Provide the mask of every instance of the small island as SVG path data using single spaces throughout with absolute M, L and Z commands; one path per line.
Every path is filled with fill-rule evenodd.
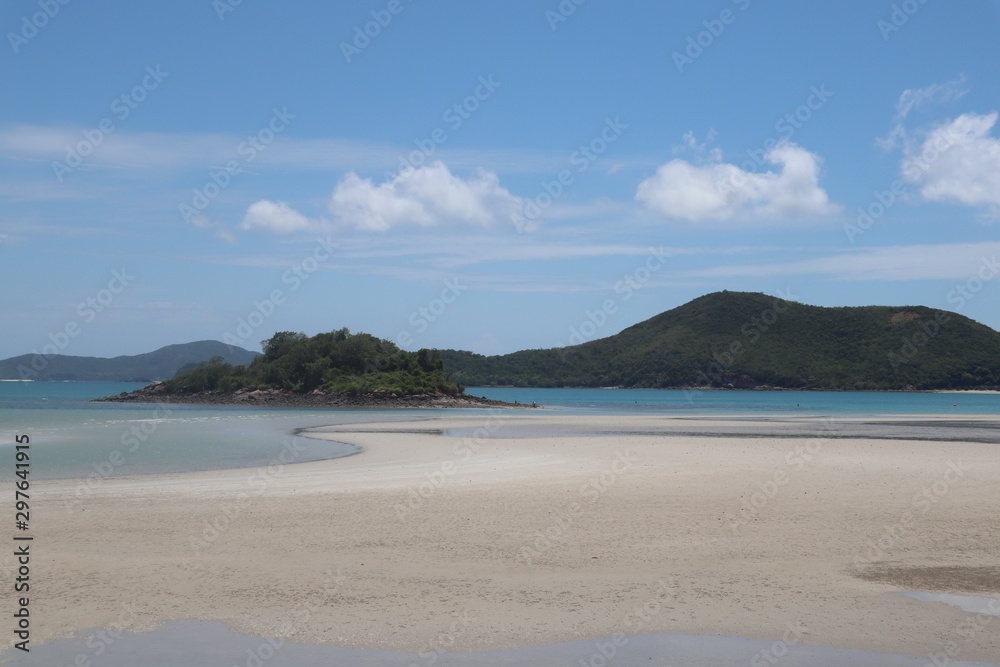
M 490 407 L 519 408 L 538 407 L 504 402 L 466 394 L 462 385 L 447 378 L 439 351 L 424 349 L 414 352 L 402 350 L 392 342 L 364 333 L 352 334 L 346 327 L 336 331 L 309 337 L 302 333 L 280 332 L 262 342 L 263 353 L 246 365 L 230 365 L 220 356 L 181 368 L 172 379 L 118 395 L 95 399 L 99 402 L 184 403 L 273 407 L 344 408 L 397 408 Z

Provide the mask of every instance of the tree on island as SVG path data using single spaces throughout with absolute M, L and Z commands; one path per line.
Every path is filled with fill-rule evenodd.
M 310 337 L 298 332 L 277 332 L 271 338 L 261 342 L 263 353 L 246 366 L 233 366 L 217 356 L 192 368 L 184 369 L 174 378 L 164 383 L 164 390 L 173 393 L 191 393 L 213 391 L 232 393 L 240 390 L 279 389 L 301 394 L 319 390 L 326 393 L 364 394 L 382 392 L 404 395 L 425 394 L 438 392 L 452 395 L 463 393 L 464 387 L 447 379 L 439 351 L 424 349 L 414 352 L 402 350 L 392 342 L 364 333 L 351 334 L 347 327 L 339 330 Z

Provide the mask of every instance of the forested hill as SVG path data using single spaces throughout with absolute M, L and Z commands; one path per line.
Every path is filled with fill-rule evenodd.
M 217 341 L 205 340 L 183 344 L 170 345 L 145 354 L 106 358 L 48 354 L 45 347 L 37 354 L 22 355 L 0 361 L 0 379 L 64 381 L 142 381 L 170 379 L 183 367 L 188 367 L 218 356 L 228 363 L 239 365 L 249 364 L 258 354 L 238 347 L 227 345 Z
M 852 390 L 953 389 L 994 388 L 1000 385 L 1000 333 L 965 316 L 920 306 L 818 307 L 782 300 L 759 293 L 721 292 L 709 294 L 633 326 L 616 335 L 565 348 L 523 351 L 506 355 L 488 357 L 464 351 L 446 350 L 441 353 L 450 378 L 467 386 L 590 387 L 621 387 L 654 388 L 706 386 L 740 388 L 771 387 Z

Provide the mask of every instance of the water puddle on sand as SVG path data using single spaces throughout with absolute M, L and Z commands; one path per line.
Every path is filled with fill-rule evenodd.
M 724 667 L 779 663 L 784 667 L 827 665 L 850 665 L 860 667 L 925 667 L 928 658 L 878 654 L 794 645 L 807 638 L 790 629 L 785 641 L 752 640 L 714 636 L 650 635 L 613 639 L 581 641 L 527 649 L 488 651 L 475 653 L 407 654 L 291 643 L 234 634 L 219 622 L 176 620 L 152 632 L 111 634 L 85 630 L 80 637 L 50 641 L 33 647 L 29 654 L 13 649 L 0 656 L 0 665 L 55 667 L 82 665 L 109 667 L 305 667 L 313 665 L 327 667 L 471 667 L 527 666 L 536 667 L 703 667 Z M 950 667 L 1000 667 L 996 664 L 952 661 Z
M 893 594 L 926 602 L 942 602 L 966 612 L 991 616 L 1000 617 L 1000 599 L 987 597 L 937 593 L 917 591 L 907 591 Z

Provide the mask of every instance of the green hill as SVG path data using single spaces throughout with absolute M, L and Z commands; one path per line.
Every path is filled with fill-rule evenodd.
M 250 363 L 257 353 L 216 341 L 206 340 L 190 343 L 167 346 L 146 354 L 108 358 L 34 354 L 22 355 L 0 361 L 0 379 L 21 379 L 59 381 L 141 381 L 171 379 L 180 369 L 218 356 L 228 363 L 241 365 Z
M 785 301 L 759 293 L 721 292 L 703 296 L 609 337 L 566 348 L 523 351 L 507 355 L 487 357 L 464 351 L 449 350 L 441 352 L 449 377 L 467 386 L 588 387 L 612 386 L 646 388 L 687 387 L 755 388 L 763 386 L 844 390 L 963 389 L 1000 386 L 1000 333 L 961 315 L 920 306 L 894 307 L 879 306 L 826 308 Z

